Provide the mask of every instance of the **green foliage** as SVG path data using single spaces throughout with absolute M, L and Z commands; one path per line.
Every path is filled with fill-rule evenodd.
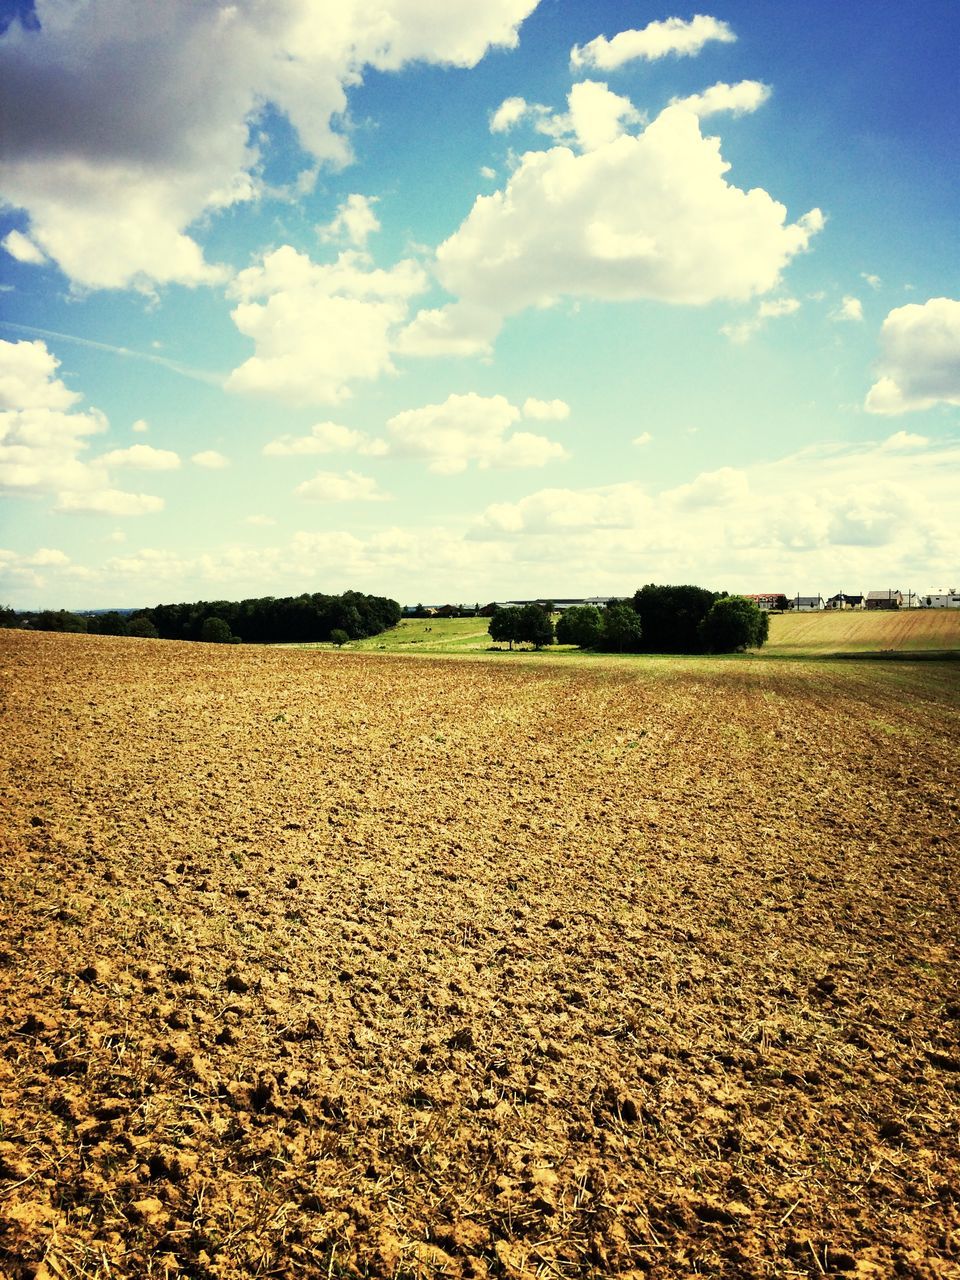
M 643 635 L 643 651 L 661 653 L 696 653 L 704 651 L 704 642 L 701 624 L 718 596 L 712 591 L 691 585 L 663 586 L 648 584 L 635 593 L 633 606 L 641 620 Z
M 340 628 L 334 628 L 330 634 L 330 642 L 340 649 L 344 644 L 348 643 L 350 638 L 347 632 Z
M 343 629 L 351 640 L 373 636 L 397 625 L 403 613 L 395 600 L 349 591 L 337 597 L 318 593 L 291 598 L 264 597 L 237 602 L 223 601 L 160 605 L 145 611 L 163 639 L 198 640 L 206 617 L 217 616 L 225 622 L 234 636 L 244 643 L 312 643 L 329 641 L 333 629 Z
M 18 615 L 14 609 L 6 606 L 0 606 L 0 628 L 16 628 L 19 624 Z
M 65 610 L 44 610 L 31 617 L 33 629 L 44 631 L 85 633 L 87 629 L 87 621 L 83 617 Z
M 554 642 L 554 628 L 551 616 L 542 605 L 529 604 L 518 608 L 518 639 L 531 644 L 537 649 Z
M 599 609 L 592 605 L 581 605 L 568 608 L 561 615 L 556 626 L 556 635 L 557 643 L 575 645 L 581 648 L 594 648 L 600 643 L 603 630 L 603 618 Z
M 229 643 L 234 639 L 229 626 L 223 619 L 215 615 L 211 615 L 204 619 L 200 633 L 200 640 L 205 643 Z
M 117 611 L 111 611 L 98 615 L 93 615 L 88 618 L 88 633 L 110 636 L 126 636 L 128 632 L 128 623 L 126 618 Z
M 643 647 L 643 633 L 641 619 L 633 607 L 627 602 L 612 602 L 605 610 L 602 616 L 602 633 L 597 647 L 613 652 L 640 652 Z
M 529 604 L 518 607 L 497 609 L 491 617 L 488 630 L 491 637 L 497 643 L 508 642 L 511 649 L 514 643 L 530 643 L 537 649 L 554 642 L 554 631 L 552 619 L 539 604 Z
M 706 647 L 714 653 L 733 652 L 762 646 L 768 635 L 769 625 L 768 615 L 753 602 L 742 597 L 731 596 L 718 600 L 712 605 L 701 626 L 702 636 Z
M 488 629 L 491 638 L 497 643 L 508 642 L 511 650 L 514 642 L 520 639 L 518 631 L 518 608 L 496 608 L 491 616 Z
M 137 615 L 130 620 L 127 625 L 127 633 L 130 637 L 156 639 L 160 638 L 156 626 L 144 615 Z

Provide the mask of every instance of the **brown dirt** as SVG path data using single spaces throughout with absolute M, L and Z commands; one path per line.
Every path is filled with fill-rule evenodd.
M 960 1001 L 956 843 L 960 697 L 953 667 L 825 669 L 798 662 L 471 663 L 0 632 L 0 1274 L 16 1277 L 572 1276 L 954 1278 L 960 1276 Z

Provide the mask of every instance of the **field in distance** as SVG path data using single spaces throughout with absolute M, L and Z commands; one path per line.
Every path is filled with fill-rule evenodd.
M 960 1124 L 960 942 L 956 929 L 960 689 L 953 664 L 730 660 L 472 661 L 0 631 L 0 1273 L 11 1278 L 272 1277 L 630 1278 L 959 1280 L 956 1130 Z
M 832 653 L 960 651 L 960 610 L 933 609 L 890 612 L 828 611 L 816 613 L 772 614 L 769 639 L 761 652 L 764 657 L 821 656 Z M 349 645 L 351 650 L 435 655 L 481 653 L 495 647 L 488 633 L 488 618 L 430 619 L 408 618 L 388 633 Z M 581 651 L 565 646 L 551 648 L 551 654 L 576 654 Z

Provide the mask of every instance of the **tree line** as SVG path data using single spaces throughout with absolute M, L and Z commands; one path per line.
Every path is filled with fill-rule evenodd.
M 612 601 L 602 610 L 592 605 L 570 606 L 554 624 L 549 608 L 538 604 L 496 609 L 489 622 L 489 634 L 496 643 L 531 644 L 537 649 L 555 643 L 608 652 L 693 654 L 733 652 L 762 646 L 768 637 L 769 617 L 750 599 L 689 585 L 667 586 L 649 584 L 637 590 L 632 599 Z
M 375 635 L 396 625 L 401 617 L 400 604 L 390 599 L 347 590 L 341 596 L 316 593 L 292 597 L 264 597 L 235 602 L 222 600 L 160 605 L 125 615 L 117 611 L 85 615 L 62 610 L 46 610 L 33 613 L 18 613 L 9 609 L 0 609 L 0 625 L 25 627 L 37 630 L 84 632 L 91 634 L 144 637 L 222 643 L 300 643 L 323 642 L 342 643 Z

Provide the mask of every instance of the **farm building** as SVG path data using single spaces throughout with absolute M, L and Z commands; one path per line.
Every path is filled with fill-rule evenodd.
M 862 594 L 856 595 L 850 595 L 843 593 L 838 593 L 826 600 L 826 609 L 838 610 L 861 609 L 864 607 L 864 597 Z
M 960 592 L 955 588 L 946 589 L 940 588 L 920 596 L 920 605 L 931 608 L 960 608 Z
M 818 611 L 824 608 L 824 600 L 822 595 L 812 596 L 803 596 L 798 594 L 790 600 L 790 607 L 797 611 Z
M 743 598 L 752 601 L 760 609 L 766 611 L 774 610 L 778 608 L 777 601 L 782 598 L 786 599 L 785 594 L 780 592 L 773 593 L 746 593 Z
M 891 610 L 900 609 L 903 604 L 903 594 L 898 590 L 892 589 L 868 591 L 864 608 L 868 610 Z

